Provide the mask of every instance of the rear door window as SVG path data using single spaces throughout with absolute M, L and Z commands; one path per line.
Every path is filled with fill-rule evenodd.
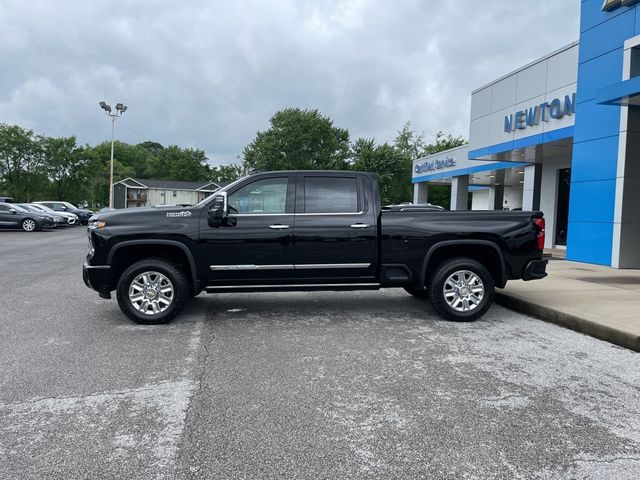
M 356 177 L 305 177 L 304 182 L 304 205 L 305 213 L 357 213 L 361 211 L 359 207 L 358 182 Z

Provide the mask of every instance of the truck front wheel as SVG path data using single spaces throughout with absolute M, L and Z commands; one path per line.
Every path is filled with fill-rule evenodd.
M 440 264 L 431 275 L 428 288 L 428 297 L 434 308 L 444 318 L 455 321 L 473 321 L 481 317 L 492 305 L 495 286 L 493 277 L 486 267 L 473 259 L 465 258 L 453 258 Z
M 173 264 L 161 259 L 151 258 L 138 261 L 125 270 L 118 281 L 117 290 L 117 300 L 122 311 L 132 320 L 137 323 L 150 325 L 168 323 L 183 309 L 189 294 L 189 284 L 183 272 Z

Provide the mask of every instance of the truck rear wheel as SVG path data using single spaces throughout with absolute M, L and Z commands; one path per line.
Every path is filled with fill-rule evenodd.
M 493 301 L 495 285 L 492 275 L 485 266 L 475 260 L 467 258 L 453 258 L 440 264 L 431 275 L 428 290 L 428 297 L 434 308 L 444 318 L 455 321 L 473 321 L 481 317 L 490 307 Z
M 189 294 L 190 289 L 189 284 L 183 272 L 172 264 L 162 259 L 151 258 L 138 261 L 125 270 L 118 281 L 117 290 L 117 300 L 122 311 L 132 320 L 137 323 L 150 325 L 168 323 L 183 309 Z

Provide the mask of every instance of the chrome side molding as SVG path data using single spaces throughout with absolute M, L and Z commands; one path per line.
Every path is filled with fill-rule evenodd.
M 341 264 L 308 264 L 292 265 L 294 264 L 278 265 L 211 265 L 210 269 L 214 271 L 266 270 L 305 270 L 328 269 L 354 269 L 369 268 L 372 263 L 345 263 Z

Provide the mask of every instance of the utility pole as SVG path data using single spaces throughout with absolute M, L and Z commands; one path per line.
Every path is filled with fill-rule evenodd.
M 112 113 L 112 109 L 110 105 L 106 104 L 103 100 L 99 104 L 101 108 L 105 111 L 105 114 L 111 117 L 112 123 L 112 139 L 111 144 L 110 167 L 109 196 L 109 208 L 113 208 L 113 176 L 114 154 L 115 130 L 115 119 L 123 114 L 127 110 L 127 106 L 122 103 L 118 103 L 115 108 L 116 108 L 116 113 Z

